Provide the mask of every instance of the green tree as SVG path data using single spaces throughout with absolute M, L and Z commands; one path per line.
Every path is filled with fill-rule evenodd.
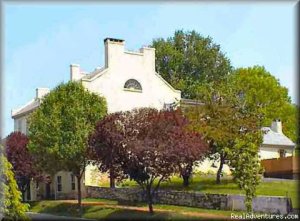
M 4 215 L 6 219 L 11 220 L 23 220 L 27 219 L 25 212 L 28 211 L 29 205 L 27 204 L 23 204 L 21 203 L 22 197 L 22 195 L 18 188 L 17 182 L 16 181 L 14 177 L 14 174 L 12 170 L 12 166 L 7 159 L 2 153 L 3 148 L 4 147 L 0 146 L 0 200 L 0 214 Z
M 243 137 L 237 138 L 235 142 L 234 151 L 230 152 L 231 155 L 230 158 L 231 159 L 229 164 L 232 168 L 232 174 L 235 180 L 239 187 L 245 191 L 245 205 L 248 212 L 252 211 L 252 200 L 256 195 L 256 189 L 260 182 L 262 177 L 263 169 L 261 166 L 258 154 L 259 148 L 262 142 L 262 131 L 257 131 L 259 132 L 245 134 Z
M 93 131 L 97 121 L 101 119 L 107 112 L 107 108 L 105 99 L 97 95 L 86 90 L 80 82 L 67 82 L 69 83 L 59 85 L 44 97 L 40 106 L 31 116 L 29 122 L 29 149 L 41 164 L 41 167 L 52 174 L 59 170 L 72 171 L 77 178 L 78 190 L 78 205 L 81 215 L 81 180 L 88 162 L 88 157 L 87 144 L 89 135 Z
M 244 98 L 240 96 L 239 92 L 236 88 L 232 77 L 230 75 L 222 81 L 203 84 L 198 86 L 197 90 L 198 98 L 203 103 L 192 108 L 186 108 L 186 113 L 191 120 L 193 129 L 202 132 L 210 142 L 210 154 L 209 158 L 219 163 L 216 178 L 216 183 L 220 184 L 223 167 L 224 163 L 230 160 L 230 153 L 234 150 L 235 140 L 245 132 L 260 130 L 258 117 L 256 113 L 248 110 L 244 104 Z
M 252 210 L 252 200 L 255 195 L 257 185 L 259 184 L 262 172 L 258 156 L 259 148 L 262 142 L 262 137 L 260 113 L 253 110 L 247 107 L 245 97 L 239 90 L 232 76 L 228 76 L 227 79 L 221 82 L 202 85 L 198 88 L 199 99 L 204 103 L 192 108 L 187 108 L 187 113 L 191 120 L 193 129 L 201 132 L 205 134 L 211 145 L 211 158 L 220 162 L 215 183 L 220 183 L 221 173 L 225 162 L 230 166 L 234 179 L 240 188 L 244 190 L 246 195 L 245 202 L 248 211 Z
M 280 84 L 279 80 L 277 79 L 269 72 L 262 66 L 255 66 L 253 67 L 243 68 L 239 68 L 233 72 L 233 76 L 236 85 L 239 89 L 240 92 L 244 94 L 245 98 L 245 105 L 250 109 L 255 112 L 259 112 L 261 119 L 262 126 L 270 126 L 271 122 L 275 119 L 280 118 L 283 123 L 283 131 L 285 135 L 286 135 L 295 142 L 297 138 L 297 109 L 296 105 L 291 104 L 291 100 L 288 94 L 288 89 Z
M 221 50 L 219 45 L 215 44 L 211 37 L 204 37 L 194 31 L 189 31 L 185 32 L 181 30 L 176 30 L 174 36 L 166 39 L 160 38 L 154 39 L 152 45 L 156 50 L 156 70 L 161 76 L 175 88 L 181 90 L 183 97 L 193 99 L 196 97 L 195 89 L 200 83 L 208 82 L 219 81 L 230 72 L 233 71 L 229 60 Z

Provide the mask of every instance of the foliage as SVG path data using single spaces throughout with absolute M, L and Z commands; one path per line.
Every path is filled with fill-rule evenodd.
M 217 174 L 216 183 L 220 183 L 220 178 L 224 162 L 230 165 L 236 181 L 246 194 L 246 202 L 247 209 L 251 209 L 252 199 L 255 193 L 259 180 L 261 171 L 259 163 L 258 151 L 262 142 L 261 127 L 262 116 L 260 111 L 249 106 L 247 98 L 241 90 L 236 80 L 233 76 L 229 76 L 223 81 L 199 86 L 198 91 L 199 99 L 204 103 L 189 111 L 189 115 L 193 122 L 193 128 L 204 133 L 211 142 L 211 148 L 212 158 L 216 157 L 220 159 L 220 165 Z
M 144 118 L 138 119 L 142 121 L 134 125 L 134 116 L 129 116 L 131 112 L 123 113 L 119 112 L 108 115 L 97 124 L 95 131 L 90 138 L 89 143 L 91 151 L 91 156 L 97 163 L 100 170 L 103 172 L 114 171 L 109 175 L 120 180 L 127 176 L 123 173 L 121 162 L 123 161 L 124 153 L 126 156 L 126 150 L 123 146 L 128 145 L 126 134 L 129 137 L 133 135 L 132 131 L 140 129 L 140 127 L 135 125 L 140 125 L 147 124 L 147 122 L 143 122 Z M 187 130 L 188 120 L 179 109 L 175 111 L 165 112 L 156 118 L 160 119 L 171 126 L 168 136 L 170 137 L 169 146 L 169 150 L 178 153 L 173 156 L 173 162 L 177 162 L 177 168 L 184 180 L 184 185 L 188 185 L 190 176 L 191 176 L 193 166 L 200 162 L 208 148 L 207 142 L 203 140 L 200 134 Z M 166 130 L 159 126 L 157 133 L 160 133 L 159 130 Z M 130 142 L 135 142 L 135 140 L 130 140 Z M 125 124 L 127 123 L 131 123 L 132 125 Z M 158 116 L 160 114 L 155 112 Z M 135 138 L 131 137 L 131 139 L 137 139 Z M 124 129 L 127 131 L 122 131 Z
M 22 204 L 21 202 L 22 196 L 21 198 L 21 193 L 18 189 L 18 186 L 14 177 L 14 174 L 12 170 L 12 166 L 7 159 L 1 152 L 0 154 L 0 209 L 0 214 L 3 214 L 7 219 L 16 220 L 23 220 L 27 219 L 25 212 L 29 210 L 27 209 L 29 208 L 27 204 Z M 2 151 L 2 147 L 0 147 L 0 152 Z
M 181 90 L 183 98 L 188 98 L 193 99 L 196 97 L 195 88 L 200 84 L 206 82 L 215 82 L 224 78 L 232 69 L 229 59 L 225 55 L 220 49 L 220 46 L 214 43 L 211 37 L 204 37 L 194 31 L 185 32 L 181 30 L 177 30 L 173 36 L 166 39 L 160 38 L 153 40 L 152 46 L 156 49 L 156 71 L 161 74 L 161 76 L 175 88 Z
M 107 111 L 105 99 L 97 95 L 86 90 L 80 82 L 67 82 L 69 83 L 59 85 L 43 98 L 41 105 L 31 116 L 29 122 L 29 148 L 31 152 L 45 171 L 52 174 L 60 170 L 72 171 L 77 178 L 78 190 L 78 203 L 81 209 L 81 179 L 86 166 L 88 163 L 88 153 L 87 148 L 88 136 L 94 129 L 96 122 L 104 117 Z
M 154 109 L 137 109 L 132 112 L 127 112 L 128 117 L 125 117 L 126 121 L 124 125 L 125 130 L 125 147 L 128 155 L 122 158 L 122 164 L 124 172 L 129 176 L 129 178 L 135 181 L 146 191 L 150 213 L 153 213 L 153 197 L 159 187 L 161 182 L 168 180 L 171 175 L 178 171 L 178 166 L 191 163 L 191 165 L 193 160 L 201 158 L 206 146 L 200 135 L 196 134 L 188 133 L 183 126 L 183 117 L 179 117 L 181 114 L 170 111 L 158 111 Z M 192 145 L 188 142 L 192 140 L 193 141 L 197 140 L 200 147 L 198 152 L 199 156 L 187 156 L 192 153 L 188 151 L 182 151 L 184 147 L 188 148 Z M 157 181 L 155 186 L 153 183 Z
M 275 119 L 280 118 L 283 123 L 283 133 L 295 142 L 297 137 L 297 114 L 298 106 L 291 104 L 291 100 L 288 94 L 288 89 L 280 85 L 280 81 L 273 76 L 264 67 L 260 66 L 253 66 L 255 67 L 240 68 L 234 71 L 233 77 L 236 85 L 239 91 L 244 94 L 245 98 L 245 105 L 252 111 L 258 112 L 261 116 L 262 122 L 262 126 L 270 126 L 272 121 Z
M 191 122 L 191 126 L 194 130 L 202 132 L 210 142 L 210 157 L 212 160 L 219 161 L 220 165 L 217 173 L 216 182 L 219 184 L 223 166 L 229 159 L 230 154 L 234 149 L 235 140 L 242 134 L 247 132 L 260 130 L 258 116 L 256 112 L 249 111 L 245 106 L 245 99 L 240 95 L 232 78 L 229 76 L 222 81 L 215 83 L 209 83 L 198 86 L 197 90 L 198 98 L 203 103 L 194 107 L 186 108 L 186 113 L 189 117 Z
M 44 179 L 42 175 L 34 166 L 34 160 L 29 151 L 27 147 L 28 141 L 28 137 L 20 132 L 13 132 L 6 138 L 6 152 L 8 161 L 13 165 L 13 169 L 18 186 L 22 193 L 24 202 L 25 197 L 25 193 L 29 186 L 32 179 L 40 181 Z
M 90 157 L 98 167 L 100 171 L 104 173 L 109 172 L 110 180 L 110 186 L 114 188 L 114 180 L 116 179 L 120 182 L 125 176 L 122 171 L 121 166 L 119 162 L 121 161 L 120 157 L 124 156 L 122 142 L 124 139 L 123 133 L 120 132 L 119 124 L 122 119 L 122 115 L 121 111 L 116 113 L 113 113 L 106 116 L 100 121 L 97 124 L 95 130 L 92 134 L 89 139 Z
M 237 139 L 234 149 L 235 151 L 231 152 L 231 157 L 230 165 L 232 168 L 232 174 L 239 187 L 245 191 L 245 204 L 248 212 L 252 210 L 252 199 L 256 194 L 256 190 L 261 180 L 261 177 L 263 170 L 260 164 L 259 156 L 258 155 L 259 147 L 262 142 L 262 132 L 257 132 L 255 133 L 249 133 Z
M 183 179 L 183 185 L 188 187 L 191 174 L 192 176 L 193 167 L 198 165 L 204 158 L 208 152 L 209 146 L 207 142 L 200 133 L 190 130 L 188 130 L 189 122 L 187 117 L 183 115 L 182 111 L 178 108 L 177 110 L 165 113 L 165 118 L 170 118 L 170 121 L 173 122 L 173 128 L 170 132 L 172 137 L 171 140 L 172 143 L 170 147 L 176 154 L 173 159 L 177 163 L 180 175 Z

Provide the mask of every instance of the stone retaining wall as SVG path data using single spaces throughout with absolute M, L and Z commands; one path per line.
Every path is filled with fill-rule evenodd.
M 245 211 L 244 196 L 238 195 L 214 194 L 208 194 L 191 191 L 160 190 L 159 189 L 154 198 L 154 203 L 174 205 L 195 207 L 209 209 L 224 210 L 228 210 Z M 130 203 L 146 202 L 146 195 L 140 188 L 115 188 L 115 189 L 103 187 L 97 187 L 87 186 L 86 189 L 87 193 L 87 197 L 117 200 L 121 203 L 123 202 Z M 291 199 L 286 197 L 258 196 L 253 201 L 253 208 L 254 212 L 258 212 L 280 214 L 286 214 L 292 211 Z

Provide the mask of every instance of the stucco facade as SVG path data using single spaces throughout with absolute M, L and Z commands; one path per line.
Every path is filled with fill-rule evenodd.
M 175 102 L 179 102 L 181 98 L 181 91 L 176 90 L 163 79 L 159 74 L 155 72 L 155 49 L 145 47 L 141 48 L 139 52 L 130 52 L 125 50 L 125 45 L 124 41 L 117 41 L 113 39 L 106 39 L 104 43 L 105 45 L 105 64 L 104 68 L 98 69 L 87 75 L 80 71 L 80 65 L 71 65 L 71 80 L 80 80 L 89 91 L 93 92 L 105 97 L 107 101 L 108 111 L 110 113 L 118 111 L 125 111 L 140 107 L 152 107 L 158 109 L 162 109 L 165 104 L 169 104 Z M 134 86 L 130 88 L 125 86 L 129 80 L 139 83 L 140 89 L 135 89 Z
M 80 69 L 80 64 L 70 64 L 70 80 L 75 81 L 81 81 L 84 87 L 88 90 L 106 98 L 107 102 L 108 112 L 111 113 L 118 111 L 124 111 L 142 107 L 149 107 L 161 109 L 173 103 L 178 103 L 181 98 L 181 92 L 176 90 L 163 79 L 159 74 L 155 72 L 155 49 L 146 47 L 141 48 L 138 52 L 125 51 L 125 42 L 122 40 L 108 38 L 104 40 L 105 50 L 105 64 L 103 68 L 97 68 L 93 71 L 88 73 Z M 71 172 L 61 171 L 54 176 L 50 185 L 43 183 L 38 185 L 34 182 L 31 183 L 30 194 L 30 199 L 34 200 L 42 198 L 58 198 L 67 197 L 76 198 L 77 182 L 76 183 L 75 191 L 71 189 Z M 50 90 L 46 88 L 38 88 L 36 91 L 36 97 L 25 105 L 12 111 L 12 115 L 15 125 L 15 131 L 20 131 L 27 135 L 27 118 L 31 112 L 38 108 L 43 98 Z M 95 175 L 96 168 L 88 164 L 82 184 L 91 185 L 96 182 Z M 61 189 L 58 191 L 59 182 L 61 183 Z M 85 189 L 83 188 L 83 196 Z
M 168 107 L 168 105 L 177 104 L 181 101 L 184 100 L 186 105 L 202 105 L 190 100 L 182 99 L 181 98 L 181 92 L 175 89 L 164 80 L 155 70 L 155 49 L 146 47 L 141 48 L 138 52 L 134 52 L 125 50 L 125 43 L 123 40 L 108 38 L 104 40 L 105 50 L 105 58 L 104 67 L 98 68 L 91 72 L 82 71 L 79 64 L 70 64 L 70 81 L 80 81 L 87 90 L 98 94 L 106 98 L 109 113 L 130 110 L 134 108 L 145 107 L 150 107 L 158 109 L 162 109 Z M 55 198 L 67 197 L 76 198 L 77 182 L 75 182 L 75 189 L 72 189 L 71 172 L 61 171 L 55 175 L 50 185 L 46 184 L 35 185 L 33 182 L 31 188 L 31 200 L 50 197 Z M 261 159 L 275 158 L 280 156 L 279 150 L 284 149 L 287 157 L 292 154 L 295 146 L 292 142 L 288 142 L 280 130 L 280 124 L 277 129 L 274 126 L 269 129 L 272 131 L 279 129 L 275 134 L 268 133 L 272 135 L 265 141 L 260 150 Z M 36 97 L 25 105 L 11 112 L 14 120 L 16 131 L 20 131 L 25 134 L 27 133 L 27 118 L 31 112 L 38 108 L 43 98 L 50 90 L 46 88 L 38 88 L 36 91 Z M 105 175 L 97 174 L 97 168 L 88 164 L 82 184 L 89 185 L 97 185 L 99 179 L 104 179 Z M 206 173 L 216 173 L 219 163 L 206 159 L 196 170 Z M 224 165 L 223 172 L 229 174 L 230 170 L 228 166 Z M 267 143 L 274 138 L 284 143 Z M 61 191 L 58 190 L 59 181 L 61 184 Z

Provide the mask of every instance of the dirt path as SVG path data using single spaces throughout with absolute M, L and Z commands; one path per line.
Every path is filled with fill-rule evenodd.
M 223 215 L 219 214 L 213 214 L 202 212 L 185 212 L 175 211 L 183 215 L 195 217 L 204 218 L 214 219 L 221 220 L 230 220 L 230 217 L 228 216 Z M 130 210 L 141 211 L 148 211 L 148 207 L 137 207 L 133 206 L 113 205 L 112 203 L 112 205 L 101 202 L 82 202 L 82 205 L 98 205 L 107 208 L 114 208 Z M 77 200 L 57 200 L 57 202 L 61 202 L 66 203 L 76 204 L 78 203 Z M 170 212 L 170 213 L 174 212 L 174 210 L 164 209 L 155 208 L 155 211 L 164 212 Z

